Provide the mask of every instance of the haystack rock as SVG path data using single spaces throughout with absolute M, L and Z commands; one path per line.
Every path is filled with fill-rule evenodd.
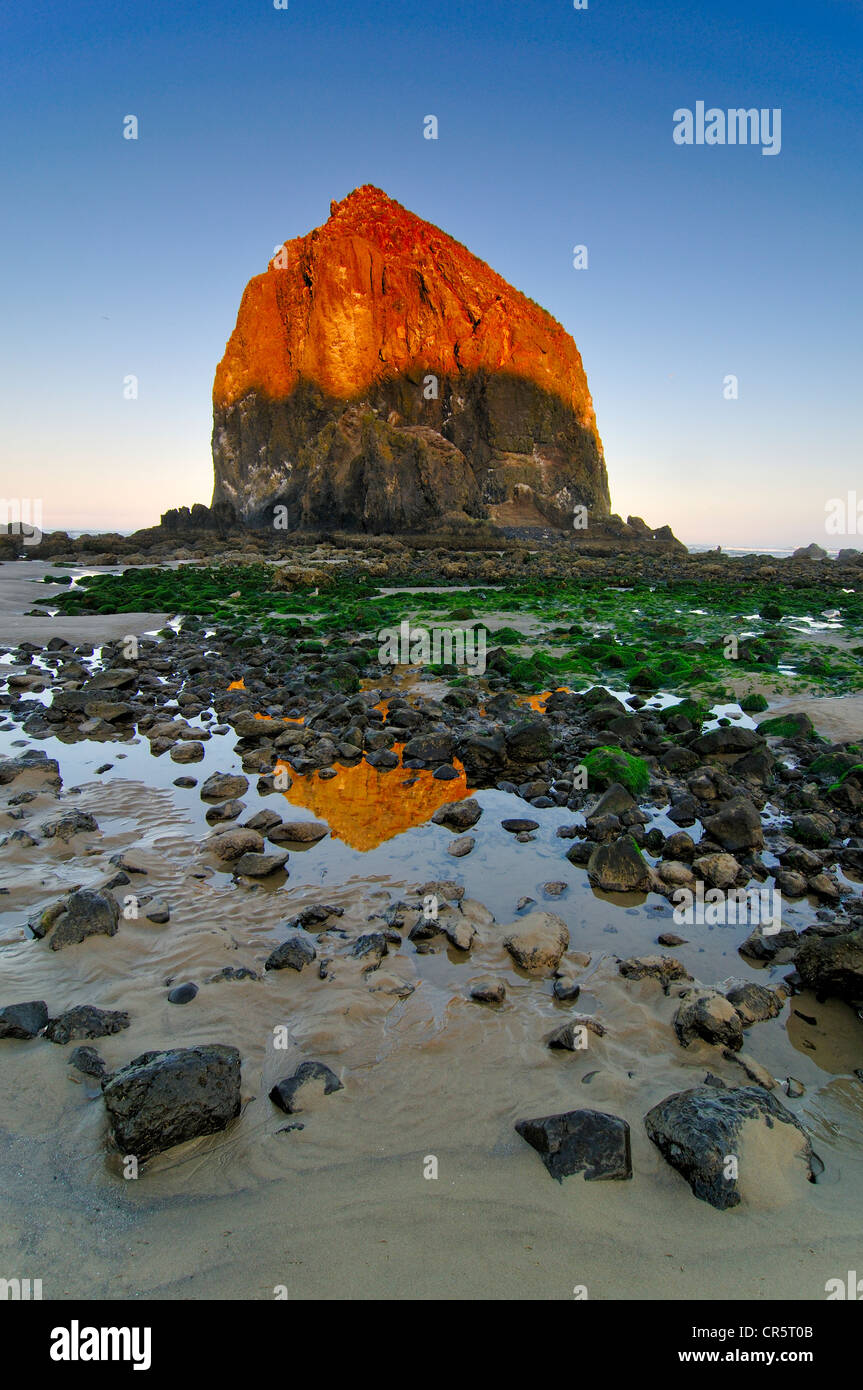
M 369 185 L 332 204 L 327 224 L 285 244 L 247 288 L 214 383 L 214 508 L 249 526 L 270 526 L 277 506 L 286 506 L 288 530 L 325 527 L 380 532 L 418 531 L 442 522 L 482 517 L 498 525 L 572 527 L 575 508 L 584 505 L 597 520 L 609 515 L 609 493 L 603 452 L 581 357 L 573 340 L 551 315 L 511 286 L 462 245 Z

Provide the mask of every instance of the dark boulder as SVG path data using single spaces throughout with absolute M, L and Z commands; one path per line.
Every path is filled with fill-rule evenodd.
M 603 1112 L 588 1110 L 574 1110 L 560 1114 L 519 1121 L 515 1127 L 517 1132 L 537 1151 L 551 1176 L 560 1181 L 566 1176 L 583 1172 L 586 1181 L 599 1180 L 630 1179 L 632 1175 L 629 1125 L 619 1117 Z
M 45 1001 L 29 1001 L 0 1008 L 0 1039 L 9 1038 L 25 1040 L 36 1037 L 48 1022 L 48 1010 Z
M 187 1140 L 221 1131 L 241 1112 L 240 1082 L 241 1062 L 239 1051 L 231 1045 L 214 1044 L 142 1054 L 104 1080 L 102 1091 L 113 1139 L 122 1155 L 135 1155 L 140 1162 Z
M 798 1155 L 811 1182 L 822 1166 L 813 1153 L 809 1139 L 799 1122 L 771 1093 L 758 1085 L 735 1088 L 701 1086 L 669 1096 L 652 1108 L 645 1117 L 646 1132 L 668 1163 L 685 1178 L 695 1196 L 722 1211 L 737 1206 L 741 1201 L 737 1176 L 727 1177 L 729 1156 L 736 1156 L 740 1169 L 741 1131 L 754 1121 L 766 1131 L 762 1154 L 769 1155 L 773 1148 L 776 1152 L 776 1165 L 780 1170 L 788 1165 L 785 1147 L 779 1141 L 778 1126 L 793 1126 L 800 1134 Z M 770 1160 L 766 1155 L 758 1166 L 763 1169 Z

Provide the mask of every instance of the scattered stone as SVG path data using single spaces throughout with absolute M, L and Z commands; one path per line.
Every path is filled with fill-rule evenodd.
M 784 1007 L 786 1000 L 784 991 L 774 990 L 753 982 L 741 982 L 728 989 L 725 996 L 738 1012 L 745 1027 L 757 1022 L 766 1021 L 779 1015 Z
M 637 809 L 637 804 L 629 792 L 619 783 L 612 783 L 602 794 L 590 813 L 590 819 L 597 819 L 607 815 L 620 816 L 627 812 Z
M 184 764 L 203 760 L 205 752 L 202 742 L 196 741 L 189 741 L 175 744 L 169 748 L 169 756 L 175 763 Z
M 584 1050 L 587 1044 L 585 1034 L 588 1030 L 601 1039 L 607 1031 L 604 1025 L 592 1016 L 576 1012 L 567 1022 L 556 1029 L 549 1037 L 546 1044 L 549 1048 L 573 1051 Z
M 84 1075 L 92 1077 L 100 1080 L 106 1075 L 107 1069 L 106 1063 L 97 1050 L 91 1047 L 83 1046 L 77 1046 L 69 1055 L 67 1060 L 69 1065 L 75 1068 Z
M 244 828 L 255 830 L 266 836 L 273 827 L 281 824 L 281 817 L 276 813 L 265 808 L 252 816 L 244 823 Z
M 246 808 L 246 803 L 241 800 L 229 800 L 209 807 L 206 813 L 207 823 L 211 825 L 222 823 L 237 819 Z
M 506 987 L 502 981 L 492 980 L 484 980 L 472 984 L 470 988 L 470 997 L 479 1002 L 496 1004 L 503 1003 L 506 997 Z
M 548 1172 L 560 1182 L 563 1177 L 583 1172 L 585 1180 L 626 1180 L 632 1177 L 629 1125 L 619 1117 L 603 1112 L 588 1110 L 576 1110 L 560 1114 L 519 1121 L 514 1128 L 539 1153 Z
M 479 819 L 482 813 L 482 809 L 475 798 L 469 798 L 458 801 L 444 804 L 435 811 L 431 818 L 433 823 L 461 830 L 466 830 L 472 827 Z
M 237 827 L 230 830 L 219 832 L 209 837 L 204 843 L 203 848 L 225 862 L 232 862 L 238 860 L 246 853 L 260 853 L 264 846 L 264 839 L 257 831 L 246 828 Z
M 587 866 L 588 876 L 593 886 L 607 892 L 646 891 L 650 885 L 650 873 L 648 865 L 631 836 L 625 835 L 612 843 L 598 845 L 591 854 Z
M 796 1118 L 769 1092 L 759 1086 L 728 1088 L 701 1086 L 669 1096 L 652 1108 L 644 1119 L 649 1137 L 670 1164 L 687 1180 L 694 1195 L 722 1211 L 738 1205 L 746 1196 L 747 1174 L 745 1165 L 741 1165 L 739 1178 L 726 1178 L 728 1155 L 740 1155 L 744 1133 L 755 1125 L 760 1133 L 758 1176 L 760 1184 L 769 1179 L 772 1172 L 787 1173 L 790 1162 L 801 1161 L 809 1181 L 814 1180 L 816 1165 L 808 1137 Z M 781 1126 L 791 1126 L 799 1132 L 795 1155 L 789 1160 Z
M 145 916 L 147 920 L 157 925 L 162 925 L 167 924 L 170 920 L 170 910 L 167 904 L 163 900 L 152 898 L 146 905 Z
M 240 1054 L 234 1046 L 215 1044 L 144 1053 L 103 1081 L 103 1096 L 114 1141 L 121 1155 L 135 1155 L 141 1162 L 186 1140 L 222 1131 L 240 1112 Z
M 562 1002 L 571 1002 L 579 997 L 581 985 L 569 975 L 563 975 L 556 978 L 553 985 L 553 993 L 555 998 Z
M 267 837 L 272 843 L 280 844 L 288 842 L 309 844 L 318 842 L 330 833 L 330 828 L 327 823 L 315 820 L 285 822 L 271 828 L 267 833 Z
M 782 929 L 778 933 L 766 935 L 759 931 L 753 932 L 737 949 L 744 958 L 762 962 L 787 961 L 793 959 L 794 950 L 800 939 L 796 931 L 789 929 Z
M 268 853 L 245 852 L 239 859 L 234 862 L 233 869 L 235 874 L 256 878 L 264 877 L 283 869 L 289 857 L 287 850 Z
M 707 989 L 693 989 L 686 992 L 673 1020 L 673 1028 L 682 1047 L 689 1047 L 697 1038 L 714 1045 L 727 1047 L 734 1051 L 741 1050 L 743 1043 L 743 1030 L 741 1018 L 734 1006 L 718 991 Z
M 167 998 L 169 1003 L 180 1005 L 186 1004 L 192 1001 L 197 995 L 199 991 L 198 986 L 192 982 L 187 982 L 171 989 L 168 994 Z
M 111 864 L 129 874 L 138 875 L 146 875 L 148 871 L 139 855 L 131 851 L 123 851 L 111 856 L 109 860 Z
M 447 846 L 447 853 L 456 858 L 464 857 L 472 852 L 476 842 L 474 837 L 469 835 L 462 835 L 451 840 Z
M 89 1005 L 80 1005 L 66 1011 L 48 1023 L 44 1034 L 54 1044 L 65 1044 L 76 1039 L 89 1039 L 112 1035 L 129 1027 L 130 1019 L 128 1012 L 105 1010 Z
M 749 849 L 762 849 L 764 844 L 763 832 L 759 813 L 753 804 L 744 798 L 739 798 L 728 802 L 713 816 L 706 817 L 703 821 L 705 831 L 724 849 L 733 853 Z M 747 732 L 742 730 L 732 732 Z
M 42 938 L 50 934 L 49 944 L 52 950 L 58 950 L 66 946 L 80 943 L 89 936 L 98 935 L 114 936 L 118 929 L 120 910 L 116 900 L 107 892 L 79 888 L 30 919 L 29 925 L 35 936 Z
M 24 1040 L 35 1038 L 48 1023 L 48 1010 L 45 1001 L 30 1001 L 11 1005 L 0 1008 L 0 1039 L 9 1038 Z
M 200 790 L 200 796 L 202 800 L 227 801 L 242 797 L 249 787 L 249 779 L 242 775 L 216 772 L 210 775 L 203 783 Z
M 387 955 L 389 951 L 386 933 L 377 931 L 363 934 L 352 944 L 350 955 L 368 961 L 364 974 L 377 969 L 383 957 Z M 436 926 L 436 931 L 441 929 L 439 922 Z
M 795 967 L 805 987 L 811 990 L 820 999 L 835 997 L 853 1004 L 863 1000 L 863 928 L 855 931 L 831 936 L 814 935 L 806 932 L 798 939 L 799 945 L 794 958 Z
M 303 1108 L 298 1102 L 299 1093 L 307 1086 L 312 1085 L 322 1087 L 324 1096 L 343 1089 L 343 1084 L 328 1066 L 318 1061 L 308 1061 L 300 1064 L 294 1073 L 276 1084 L 269 1093 L 269 1097 L 277 1107 L 289 1115 L 300 1112 Z
M 476 936 L 476 929 L 470 922 L 465 920 L 460 913 L 447 910 L 440 914 L 438 924 L 440 929 L 454 947 L 465 952 L 470 950 Z
M 619 962 L 618 971 L 624 978 L 638 980 L 648 977 L 658 980 L 666 991 L 672 982 L 682 980 L 691 980 L 692 976 L 680 962 L 670 956 L 649 956 L 628 958 Z
M 267 959 L 264 970 L 278 970 L 289 968 L 299 972 L 316 958 L 317 953 L 315 947 L 301 936 L 294 936 L 289 938 L 276 947 Z
M 657 944 L 668 947 L 677 947 L 685 944 L 689 944 L 688 940 L 683 938 L 672 932 L 662 933 L 657 937 Z
M 527 971 L 554 970 L 569 945 L 569 930 L 561 918 L 544 911 L 535 911 L 511 926 L 503 940 L 503 945 L 519 966 Z
M 41 824 L 41 834 L 47 838 L 55 838 L 68 843 L 76 834 L 95 832 L 99 830 L 98 823 L 92 815 L 76 810 L 67 810 L 57 817 Z
M 539 823 L 533 820 L 527 819 L 510 818 L 500 821 L 504 830 L 515 835 L 530 832 L 538 828 Z

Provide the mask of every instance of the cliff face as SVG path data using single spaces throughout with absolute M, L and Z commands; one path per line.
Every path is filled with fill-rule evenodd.
M 561 325 L 453 239 L 368 185 L 333 205 L 326 225 L 285 244 L 264 273 L 250 280 L 214 383 L 214 505 L 230 506 L 245 525 L 269 525 L 276 505 L 287 505 L 289 528 L 326 526 L 375 531 L 423 529 L 445 518 L 484 517 L 502 524 L 572 526 L 573 508 L 583 504 L 599 517 L 609 515 L 609 494 L 602 449 L 580 353 Z

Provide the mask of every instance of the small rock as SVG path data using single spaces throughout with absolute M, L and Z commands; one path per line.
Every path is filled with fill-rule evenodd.
M 666 990 L 670 983 L 681 980 L 691 980 L 691 975 L 681 963 L 671 956 L 654 956 L 633 957 L 620 961 L 618 967 L 619 972 L 624 978 L 638 980 L 648 977 L 657 979 Z
M 576 1110 L 560 1114 L 519 1121 L 514 1128 L 539 1153 L 548 1172 L 559 1181 L 565 1176 L 583 1172 L 585 1180 L 626 1180 L 632 1177 L 629 1127 L 626 1121 L 608 1113 L 588 1110 Z
M 227 801 L 242 797 L 249 787 L 249 779 L 242 775 L 216 772 L 209 776 L 201 786 L 200 795 L 203 800 Z
M 714 1045 L 726 1046 L 734 1051 L 741 1050 L 743 1043 L 743 1030 L 740 1016 L 732 1004 L 718 991 L 694 989 L 687 992 L 673 1020 L 674 1029 L 681 1046 L 687 1047 L 698 1038 Z
M 197 995 L 199 991 L 198 986 L 192 982 L 187 982 L 171 989 L 168 994 L 167 998 L 170 1003 L 178 1005 L 186 1004 L 192 1001 Z
M 80 1005 L 66 1011 L 48 1023 L 44 1034 L 54 1044 L 64 1044 L 77 1039 L 89 1039 L 112 1035 L 129 1027 L 130 1019 L 128 1012 L 105 1010 L 89 1005 Z
M 726 1177 L 728 1155 L 740 1155 L 741 1133 L 756 1124 L 761 1136 L 756 1180 L 761 1187 L 775 1174 L 783 1174 L 795 1158 L 801 1161 L 804 1174 L 812 1181 L 818 1164 L 802 1126 L 769 1091 L 757 1086 L 730 1088 L 702 1086 L 669 1096 L 651 1109 L 645 1118 L 648 1136 L 669 1163 L 685 1178 L 695 1196 L 724 1211 L 740 1204 L 746 1188 L 748 1173 L 745 1164 L 739 1165 L 739 1178 Z M 795 1155 L 789 1159 L 781 1126 L 792 1125 L 799 1133 Z
M 84 1075 L 99 1079 L 105 1076 L 107 1069 L 106 1063 L 95 1048 L 83 1046 L 77 1046 L 69 1055 L 67 1060 L 69 1065 L 75 1068 Z
M 317 953 L 315 947 L 301 936 L 294 936 L 281 943 L 270 955 L 265 964 L 265 970 L 278 970 L 289 968 L 299 972 L 316 958 Z
M 511 927 L 503 940 L 503 945 L 519 966 L 528 971 L 555 969 L 569 944 L 569 931 L 562 919 L 548 912 L 537 911 L 529 914 Z
M 549 1048 L 573 1051 L 584 1050 L 587 1044 L 585 1034 L 588 1030 L 601 1039 L 607 1031 L 604 1025 L 592 1016 L 578 1013 L 572 1015 L 569 1021 L 554 1031 L 549 1037 L 546 1044 Z
M 453 828 L 464 830 L 471 828 L 481 817 L 482 809 L 474 797 L 444 804 L 435 811 L 431 818 L 433 823 Z
M 263 853 L 247 852 L 234 862 L 233 870 L 235 874 L 256 878 L 268 876 L 284 868 L 289 856 L 288 851 L 278 851 L 273 853 Z
M 648 865 L 631 836 L 625 835 L 612 843 L 599 845 L 593 851 L 588 862 L 588 876 L 592 885 L 603 891 L 613 892 L 646 891 L 650 885 L 650 874 Z
M 447 853 L 456 858 L 460 858 L 470 854 L 474 847 L 476 842 L 474 837 L 469 835 L 464 835 L 454 838 L 447 846 Z
M 505 984 L 501 981 L 487 980 L 474 983 L 470 988 L 470 997 L 476 1001 L 495 1004 L 504 1003 L 506 996 Z
M 269 1097 L 276 1106 L 288 1114 L 299 1113 L 303 1107 L 297 1103 L 298 1095 L 303 1088 L 309 1085 L 322 1087 L 324 1096 L 343 1089 L 343 1085 L 333 1071 L 323 1063 L 316 1061 L 302 1062 L 293 1075 L 277 1083 L 269 1093 Z

